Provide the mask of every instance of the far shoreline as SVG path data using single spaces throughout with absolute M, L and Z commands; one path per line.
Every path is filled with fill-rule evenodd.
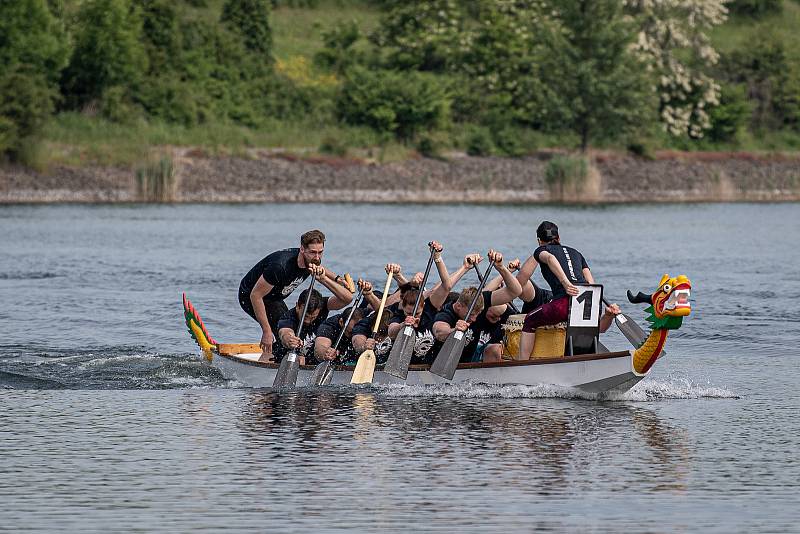
M 168 149 L 173 166 L 175 182 L 164 200 L 170 203 L 325 203 L 527 205 L 600 205 L 725 202 L 800 202 L 800 154 L 772 154 L 663 151 L 648 159 L 617 152 L 596 151 L 589 154 L 589 174 L 582 183 L 560 188 L 546 182 L 545 168 L 557 151 L 540 151 L 521 158 L 474 157 L 459 153 L 448 154 L 446 159 L 416 158 L 391 163 L 327 156 L 301 156 L 268 150 L 251 149 L 244 157 L 210 156 L 196 149 Z M 73 167 L 60 165 L 41 172 L 18 166 L 0 166 L 0 204 L 91 203 L 146 203 L 135 179 L 135 169 L 92 165 Z

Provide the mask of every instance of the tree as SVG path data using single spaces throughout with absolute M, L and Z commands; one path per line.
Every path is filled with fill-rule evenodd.
M 0 2 L 0 95 L 0 153 L 16 158 L 24 142 L 34 137 L 52 112 L 57 95 L 55 88 L 68 55 L 65 36 L 61 23 L 53 16 L 44 0 L 19 0 L 11 2 Z
M 130 4 L 125 0 L 88 0 L 79 11 L 74 51 L 64 75 L 63 91 L 70 107 L 79 107 L 93 100 L 100 98 L 106 89 L 117 86 L 135 89 L 147 66 L 147 59 L 141 41 L 141 21 L 137 12 L 130 9 Z
M 707 110 L 719 103 L 720 86 L 705 71 L 717 62 L 718 54 L 711 45 L 707 31 L 725 21 L 727 13 L 723 0 L 623 0 L 626 12 L 636 19 L 639 30 L 634 49 L 659 78 L 655 89 L 660 101 L 660 116 L 666 131 L 676 136 L 687 135 L 697 138 L 702 137 L 704 130 L 711 128 Z
M 579 136 L 581 150 L 585 151 L 591 140 L 604 138 L 613 139 L 621 137 L 646 121 L 654 106 L 649 88 L 649 81 L 642 62 L 629 51 L 635 36 L 635 28 L 627 21 L 617 0 L 560 0 L 554 6 L 562 28 L 559 36 L 551 41 L 547 64 L 543 71 L 547 76 L 545 82 L 561 102 L 553 123 L 572 130 Z
M 268 0 L 226 0 L 222 10 L 221 21 L 243 38 L 246 47 L 251 51 L 260 55 L 263 61 L 271 64 L 272 37 L 269 23 L 270 7 Z

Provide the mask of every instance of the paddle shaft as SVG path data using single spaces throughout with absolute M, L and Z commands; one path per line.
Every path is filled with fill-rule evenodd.
M 473 268 L 474 268 L 479 281 L 482 285 L 483 286 L 485 286 L 485 276 L 482 276 L 478 268 L 477 264 L 473 264 Z M 512 303 L 514 302 L 509 302 L 508 304 L 511 309 L 515 314 L 519 314 L 520 312 L 518 308 Z
M 393 274 L 391 272 L 387 274 L 387 279 L 384 288 L 379 308 L 377 311 L 376 318 L 371 334 L 371 337 L 374 337 L 377 332 L 379 328 L 381 318 L 388 296 L 388 292 L 391 285 L 392 278 Z
M 475 295 L 472 300 L 465 319 L 468 319 L 477 302 L 478 299 L 481 295 L 482 291 L 485 286 L 489 274 L 494 264 L 490 261 L 488 266 L 483 277 L 481 277 L 478 271 L 479 282 L 479 286 Z M 477 272 L 477 266 L 475 266 L 476 270 Z M 486 303 L 483 304 L 486 306 Z
M 416 317 L 417 312 L 424 293 L 428 277 L 434 260 L 434 256 L 436 252 L 431 245 L 431 252 L 422 281 L 420 286 L 418 295 L 415 304 L 412 316 Z
M 311 297 L 316 280 L 316 275 L 312 274 L 310 286 L 309 285 L 306 301 L 304 305 L 300 320 L 296 337 L 300 338 L 304 325 L 304 321 L 307 314 L 308 309 L 310 302 Z
M 343 325 L 339 335 L 335 343 L 332 348 L 337 351 L 339 345 L 342 340 L 344 336 L 345 331 L 357 308 L 360 303 L 362 296 L 362 291 L 360 288 L 354 299 L 353 304 L 349 313 Z

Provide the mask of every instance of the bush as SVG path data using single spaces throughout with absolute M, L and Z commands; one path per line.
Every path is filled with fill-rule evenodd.
M 338 101 L 340 117 L 348 123 L 368 126 L 380 133 L 392 134 L 403 141 L 412 140 L 418 132 L 432 129 L 441 124 L 448 116 L 449 100 L 435 78 L 430 75 L 414 72 L 400 73 L 392 71 L 371 71 L 357 67 L 350 70 L 342 87 Z
M 136 12 L 131 12 L 127 3 L 123 0 L 90 0 L 82 5 L 78 14 L 78 24 L 75 36 L 75 47 L 69 64 L 64 74 L 63 89 L 70 108 L 78 108 L 100 97 L 106 89 L 116 86 L 135 88 L 147 66 L 147 59 L 141 41 L 141 22 Z
M 340 138 L 332 137 L 325 137 L 319 147 L 319 151 L 324 154 L 329 154 L 341 157 L 347 156 L 348 148 L 344 142 Z
M 271 62 L 272 38 L 271 29 L 269 25 L 270 7 L 268 0 L 226 0 L 222 9 L 221 21 L 229 26 L 232 30 L 243 38 L 245 45 L 249 50 L 258 54 L 267 62 Z
M 149 202 L 170 202 L 175 199 L 176 187 L 175 170 L 172 159 L 168 156 L 163 156 L 157 161 L 149 162 L 142 166 L 136 169 L 135 174 L 137 190 L 137 198 L 142 201 Z
M 771 14 L 780 13 L 783 9 L 782 0 L 730 0 L 727 4 L 730 13 L 749 17 L 758 18 Z
M 519 136 L 517 132 L 511 128 L 507 127 L 495 131 L 493 135 L 494 144 L 500 154 L 512 157 L 519 157 L 524 155 L 525 151 Z
M 4 152 L 13 159 L 17 159 L 20 154 L 24 144 L 30 142 L 32 137 L 36 137 L 43 125 L 53 112 L 56 95 L 43 74 L 33 72 L 23 67 L 16 67 L 11 70 L 0 75 L 0 116 L 3 120 L 0 124 L 0 136 L 3 140 L 0 144 Z
M 493 147 L 491 135 L 487 129 L 483 127 L 473 127 L 467 135 L 466 146 L 466 153 L 472 156 L 489 156 L 493 151 L 494 147 Z
M 360 53 L 354 50 L 353 45 L 360 39 L 360 32 L 357 24 L 354 20 L 347 23 L 341 23 L 329 31 L 323 33 L 323 39 L 324 45 L 323 49 L 314 56 L 314 60 L 315 64 L 323 68 L 332 70 L 338 73 L 343 73 L 352 66 L 359 63 L 363 60 Z
M 716 142 L 735 142 L 741 130 L 747 122 L 751 112 L 747 99 L 745 88 L 739 85 L 724 85 L 721 92 L 720 104 L 710 110 L 711 129 L 706 133 L 709 139 Z

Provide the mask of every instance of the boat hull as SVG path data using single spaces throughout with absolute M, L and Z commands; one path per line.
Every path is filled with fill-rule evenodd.
M 494 363 L 460 364 L 451 382 L 429 372 L 429 366 L 411 366 L 406 381 L 376 370 L 373 382 L 377 384 L 397 384 L 420 385 L 447 383 L 478 383 L 502 385 L 534 385 L 549 384 L 574 388 L 592 394 L 627 391 L 646 375 L 637 372 L 633 369 L 632 351 L 523 361 L 513 361 Z M 259 352 L 222 351 L 211 353 L 211 364 L 227 378 L 248 387 L 271 387 L 278 369 L 278 365 L 258 362 Z M 352 366 L 337 366 L 333 373 L 332 384 L 349 385 L 354 370 Z M 300 366 L 297 386 L 307 385 L 314 370 L 314 366 Z

